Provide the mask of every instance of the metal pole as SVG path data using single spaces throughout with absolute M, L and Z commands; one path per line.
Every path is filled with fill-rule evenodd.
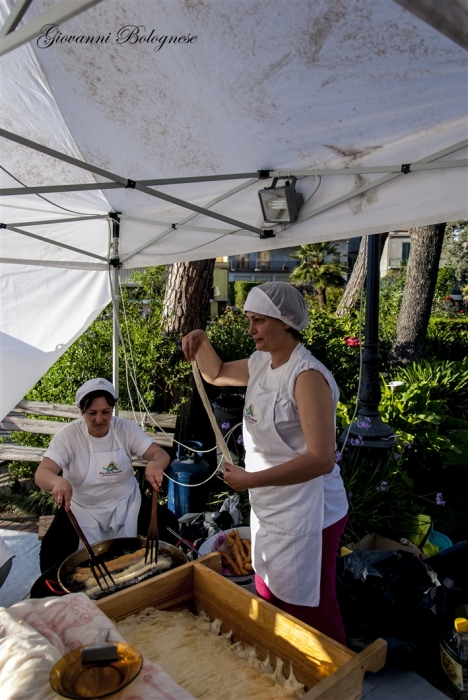
M 111 262 L 112 266 L 111 275 L 113 310 L 113 353 L 113 373 L 112 371 L 113 382 L 117 395 L 119 395 L 119 337 L 118 330 L 120 293 L 119 292 L 119 271 L 120 267 L 119 260 L 119 248 L 120 220 L 119 215 L 111 212 L 110 217 L 112 221 Z M 114 408 L 114 415 L 118 416 L 118 401 Z
M 359 409 L 357 419 L 349 428 L 349 434 L 353 436 L 358 435 L 362 436 L 364 444 L 377 446 L 381 440 L 385 441 L 381 446 L 390 446 L 395 441 L 393 428 L 382 421 L 378 407 L 381 399 L 380 378 L 379 374 L 381 359 L 378 344 L 379 296 L 380 282 L 380 234 L 368 235 L 368 259 L 366 285 L 365 339 L 362 360 L 362 373 L 361 386 L 359 394 Z

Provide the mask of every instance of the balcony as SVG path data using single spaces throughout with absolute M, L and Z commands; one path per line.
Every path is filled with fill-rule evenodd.
M 388 267 L 391 269 L 397 269 L 401 267 L 401 266 L 405 264 L 405 262 L 402 257 L 392 257 L 388 259 Z
M 279 259 L 281 260 L 259 261 L 238 261 L 230 260 L 230 271 L 257 273 L 262 272 L 281 271 L 290 272 L 297 266 L 296 262 L 289 259 Z

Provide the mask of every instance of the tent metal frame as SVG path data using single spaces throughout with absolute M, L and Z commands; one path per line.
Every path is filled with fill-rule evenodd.
M 0 33 L 0 56 L 4 55 L 18 47 L 32 40 L 43 33 L 43 27 L 47 25 L 59 25 L 84 11 L 101 2 L 101 0 L 64 0 L 21 27 L 16 29 L 21 19 L 33 0 L 18 0 L 18 1 L 4 24 Z
M 141 220 L 148 224 L 163 226 L 164 230 L 145 243 L 120 258 L 114 249 L 108 262 L 114 265 L 118 265 L 180 228 L 191 228 L 186 225 L 198 214 L 204 215 L 234 226 L 234 230 L 202 228 L 208 233 L 214 233 L 223 236 L 247 232 L 254 233 L 263 238 L 273 237 L 278 232 L 286 230 L 296 223 L 307 220 L 324 211 L 362 194 L 387 182 L 412 172 L 468 166 L 468 159 L 434 162 L 441 158 L 467 147 L 468 138 L 413 163 L 385 166 L 330 168 L 317 168 L 293 171 L 289 170 L 260 170 L 256 172 L 183 178 L 171 178 L 134 181 L 80 160 L 0 128 L 0 136 L 24 146 L 58 159 L 111 181 L 100 183 L 84 183 L 68 185 L 44 186 L 0 189 L 0 196 L 88 190 L 99 190 L 119 188 L 130 188 L 190 210 L 194 212 L 180 222 L 173 223 Z M 241 190 L 256 184 L 261 180 L 277 177 L 309 177 L 331 175 L 381 174 L 383 171 L 385 175 L 326 203 L 306 213 L 300 213 L 296 221 L 290 224 L 280 224 L 273 229 L 259 228 L 211 211 L 211 207 Z M 211 200 L 205 208 L 150 188 L 153 185 L 186 184 L 196 182 L 248 179 L 249 180 Z M 32 222 L 22 222 L 22 226 L 31 226 L 101 218 L 106 218 L 106 214 Z M 22 230 L 16 225 L 1 223 L 0 228 L 4 228 L 45 241 L 50 240 Z M 69 246 L 61 245 L 77 252 L 88 254 L 83 251 Z M 105 261 L 102 256 L 90 254 L 89 255 Z M 108 216 L 114 218 L 112 211 Z M 128 219 L 138 220 L 135 216 Z M 191 230 L 200 230 L 200 226 Z

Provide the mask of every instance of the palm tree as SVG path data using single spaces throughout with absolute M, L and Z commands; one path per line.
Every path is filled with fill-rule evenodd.
M 326 304 L 326 289 L 329 287 L 342 287 L 346 285 L 345 275 L 348 268 L 345 264 L 336 259 L 338 252 L 336 244 L 329 242 L 324 242 L 320 243 L 307 244 L 300 247 L 296 253 L 291 254 L 291 257 L 300 260 L 299 265 L 292 272 L 290 276 L 290 282 L 297 285 L 302 284 L 309 284 L 313 286 L 317 294 L 320 308 L 323 308 Z M 331 262 L 327 262 L 326 258 L 331 255 L 335 257 Z

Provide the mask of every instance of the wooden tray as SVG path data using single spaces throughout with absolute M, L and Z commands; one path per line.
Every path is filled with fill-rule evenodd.
M 384 666 L 386 657 L 386 641 L 378 639 L 358 654 L 247 591 L 220 575 L 221 562 L 219 553 L 213 553 L 200 560 L 182 566 L 96 602 L 97 606 L 112 620 L 121 620 L 148 607 L 169 610 L 188 608 L 194 612 L 202 610 L 212 619 L 217 618 L 222 620 L 222 631 L 233 631 L 232 639 L 256 647 L 258 658 L 279 657 L 285 662 L 284 671 L 287 676 L 289 671 L 288 664 L 292 664 L 295 676 L 307 689 L 303 700 L 361 700 L 363 679 L 365 671 L 376 672 Z

